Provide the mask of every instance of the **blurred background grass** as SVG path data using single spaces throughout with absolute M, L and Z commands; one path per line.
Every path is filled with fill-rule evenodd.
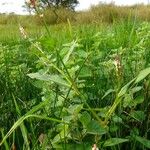
M 45 23 L 50 26 L 51 30 L 55 31 L 60 30 L 65 27 L 68 20 L 74 26 L 79 26 L 85 24 L 85 25 L 90 24 L 88 25 L 96 24 L 98 25 L 103 24 L 107 25 L 124 20 L 124 21 L 131 20 L 148 21 L 150 21 L 150 5 L 145 5 L 139 4 L 141 5 L 125 6 L 117 6 L 113 4 L 98 4 L 100 5 L 93 6 L 88 10 L 75 12 L 62 8 L 56 10 L 50 9 L 45 10 L 41 13 L 44 15 Z M 0 32 L 3 34 L 0 34 L 0 41 L 4 43 L 6 42 L 8 43 L 17 42 L 17 39 L 18 41 L 20 37 L 19 28 L 19 24 L 21 24 L 30 36 L 41 36 L 44 30 L 42 25 L 42 21 L 43 22 L 41 17 L 37 15 L 26 15 L 24 16 L 12 14 L 0 14 Z

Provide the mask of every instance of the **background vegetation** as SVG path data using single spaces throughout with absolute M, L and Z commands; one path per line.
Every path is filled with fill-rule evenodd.
M 70 21 L 70 22 L 79 24 L 82 23 L 86 24 L 89 23 L 100 23 L 102 22 L 111 23 L 114 21 L 118 21 L 124 19 L 128 19 L 129 17 L 133 18 L 135 17 L 140 20 L 143 21 L 149 21 L 150 19 L 150 6 L 148 5 L 138 4 L 140 5 L 126 6 L 117 6 L 113 4 L 102 4 L 104 3 L 100 4 L 95 6 L 93 6 L 88 10 L 76 12 L 73 11 L 63 7 L 59 7 L 58 9 L 52 8 L 48 8 L 42 12 L 45 15 L 45 19 L 48 25 L 51 25 L 61 23 L 66 23 L 68 18 Z M 1 14 L 0 17 L 0 24 L 2 25 L 15 24 L 21 23 L 26 26 L 28 26 L 30 21 L 30 24 L 35 25 L 40 25 L 41 21 L 41 20 L 38 15 L 36 17 L 32 15 L 28 16 L 21 16 L 13 14 L 7 15 Z
M 92 6 L 89 10 L 77 12 L 60 7 L 59 9 L 51 8 L 46 9 L 41 13 L 43 14 L 45 19 L 45 23 L 49 26 L 61 26 L 61 24 L 66 24 L 68 19 L 72 25 L 79 26 L 85 24 L 85 25 L 90 24 L 95 24 L 99 25 L 104 24 L 112 24 L 113 22 L 117 22 L 123 20 L 133 20 L 135 19 L 141 21 L 148 21 L 149 23 L 150 17 L 150 7 L 148 4 L 147 6 L 143 5 L 125 6 L 124 7 L 116 6 L 113 4 L 101 4 L 96 6 Z M 18 31 L 19 24 L 21 24 L 29 34 L 38 36 L 39 34 L 40 36 L 43 31 L 43 22 L 42 18 L 38 15 L 33 15 L 21 16 L 13 14 L 9 14 L 9 15 L 5 14 L 1 14 L 0 17 L 0 31 L 4 32 L 0 36 L 0 41 L 9 41 L 6 39 L 10 39 L 12 41 L 16 42 L 16 39 L 18 39 L 20 35 L 19 30 Z
M 129 7 L 117 7 L 112 4 L 106 5 L 102 4 L 98 6 L 93 6 L 90 10 L 83 12 L 74 12 L 61 8 L 57 10 L 57 17 L 52 10 L 46 10 L 42 13 L 44 17 L 38 15 L 28 16 L 4 15 L 0 15 L 0 28 L 1 32 L 0 39 L 0 97 L 1 101 L 0 106 L 0 132 L 0 143 L 1 149 L 12 150 L 19 149 L 23 150 L 74 149 L 81 150 L 86 149 L 91 149 L 94 143 L 101 149 L 116 150 L 124 149 L 139 150 L 145 150 L 150 148 L 150 118 L 149 114 L 150 106 L 149 99 L 150 101 L 150 41 L 149 6 L 140 5 Z

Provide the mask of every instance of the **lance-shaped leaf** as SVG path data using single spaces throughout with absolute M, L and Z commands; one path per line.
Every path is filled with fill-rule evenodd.
M 106 140 L 103 146 L 105 147 L 114 146 L 122 143 L 130 141 L 128 139 L 118 138 L 112 138 L 107 140 Z
M 144 79 L 145 78 L 150 74 L 150 67 L 148 68 L 147 68 L 141 71 L 137 77 L 135 81 L 135 83 L 137 83 Z
M 60 76 L 58 75 L 51 75 L 45 74 L 35 73 L 31 73 L 27 75 L 31 78 L 40 80 L 45 81 L 52 81 L 58 84 L 69 87 L 71 86 Z

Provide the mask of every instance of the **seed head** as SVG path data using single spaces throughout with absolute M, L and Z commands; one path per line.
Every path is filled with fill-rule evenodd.
M 116 71 L 118 72 L 121 68 L 121 60 L 119 59 L 121 59 L 119 55 L 116 55 L 114 62 L 115 68 L 116 66 Z
M 27 34 L 23 27 L 24 26 L 19 25 L 19 29 L 21 34 L 24 39 L 28 38 L 27 37 Z

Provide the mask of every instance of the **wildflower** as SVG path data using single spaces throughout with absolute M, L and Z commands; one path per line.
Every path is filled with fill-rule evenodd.
M 92 148 L 92 150 L 99 150 L 96 144 L 94 144 Z
M 19 29 L 21 34 L 24 39 L 28 38 L 27 37 L 27 34 L 22 26 L 19 24 Z
M 31 7 L 35 8 L 36 6 L 36 0 L 26 0 L 26 3 Z
M 115 66 L 116 73 L 119 85 L 121 83 L 123 75 L 123 67 L 121 63 L 121 56 L 120 55 L 116 55 L 113 63 Z
M 116 70 L 118 73 L 121 68 L 121 61 L 119 56 L 118 55 L 115 57 L 114 64 L 116 68 Z
M 36 5 L 36 0 L 30 0 L 32 6 L 35 7 Z

